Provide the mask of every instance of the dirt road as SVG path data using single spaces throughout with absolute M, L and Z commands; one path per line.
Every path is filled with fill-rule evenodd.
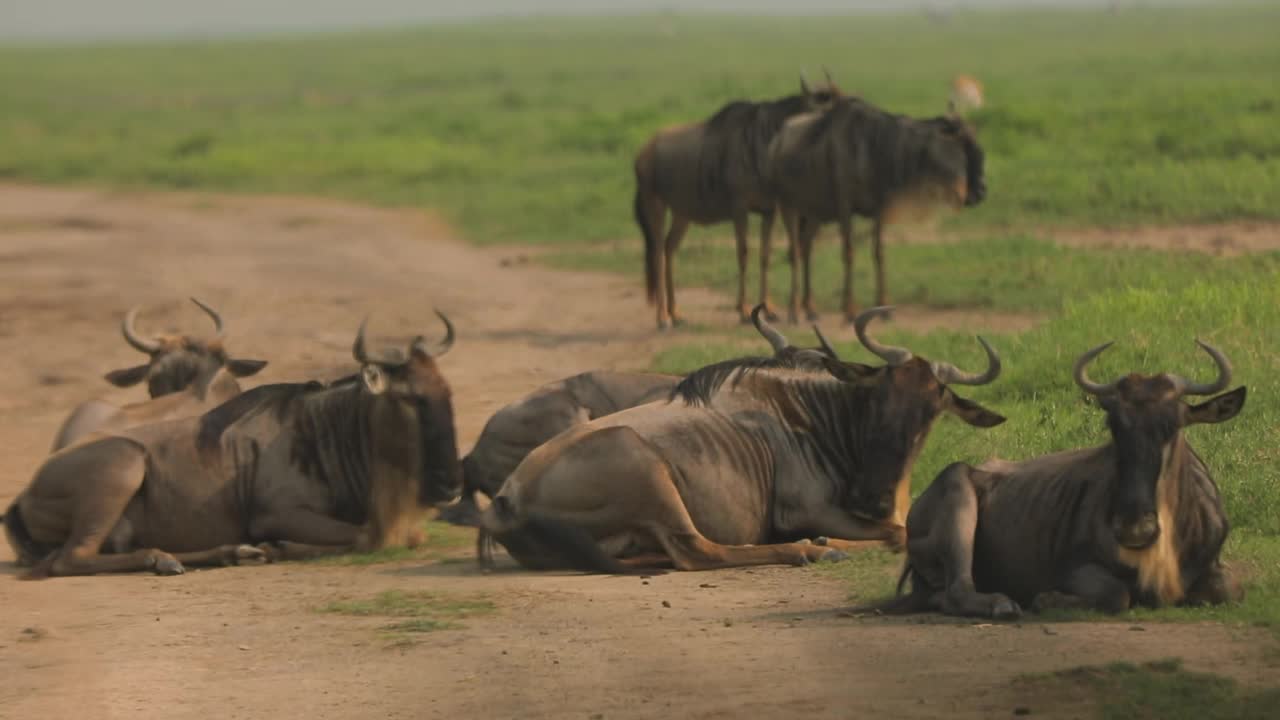
M 202 571 L 171 579 L 140 575 L 17 582 L 6 544 L 0 562 L 0 718 L 593 718 L 848 717 L 867 710 L 894 717 L 1002 717 L 1028 702 L 1036 717 L 1075 716 L 1073 708 L 1040 706 L 1009 688 L 1015 674 L 1110 660 L 1184 656 L 1190 667 L 1229 673 L 1249 683 L 1273 677 L 1260 641 L 1213 625 L 1151 625 L 1136 633 L 1125 623 L 1000 626 L 966 623 L 918 624 L 838 617 L 845 589 L 811 570 L 782 568 L 667 575 L 646 580 L 506 571 L 480 576 L 470 563 L 394 563 L 357 567 L 295 564 Z M 234 355 L 271 360 L 256 382 L 335 376 L 351 367 L 350 344 L 362 315 L 371 313 L 370 336 L 399 344 L 416 333 L 439 333 L 431 307 L 449 312 L 459 329 L 458 345 L 442 364 L 454 391 L 461 450 L 466 451 L 491 411 L 543 381 L 593 367 L 640 368 L 669 338 L 655 334 L 637 284 L 631 278 L 563 273 L 501 262 L 505 252 L 478 250 L 450 240 L 446 229 L 423 214 L 370 209 L 306 199 L 134 194 L 0 185 L 0 388 L 0 507 L 23 487 L 71 405 L 94 395 L 137 399 L 143 391 L 110 391 L 101 373 L 139 362 L 115 329 L 129 304 L 147 304 L 138 324 L 154 329 L 205 327 L 208 320 L 183 299 L 193 294 L 224 312 Z M 494 614 L 466 619 L 464 628 L 425 634 L 415 645 L 390 647 L 378 634 L 381 619 L 317 613 L 316 609 L 335 600 L 370 597 L 386 589 L 482 594 L 496 605 Z M 722 324 L 732 317 L 723 298 L 682 289 L 681 301 L 692 319 Z

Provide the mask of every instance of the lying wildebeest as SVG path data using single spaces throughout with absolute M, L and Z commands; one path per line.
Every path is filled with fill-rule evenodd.
M 453 344 L 453 328 L 442 314 L 448 333 L 434 354 L 421 337 L 412 342 L 407 356 L 367 357 L 363 322 L 352 349 L 361 374 L 326 387 L 318 383 L 266 385 L 251 390 L 201 416 L 135 428 L 73 446 L 50 456 L 4 515 L 5 531 L 21 565 L 32 565 L 31 577 L 145 570 L 166 574 L 182 573 L 185 565 L 215 565 L 395 545 L 411 535 L 420 505 L 456 499 L 461 487 L 449 386 L 434 361 Z
M 803 272 L 803 306 L 810 320 L 818 317 L 813 308 L 809 276 L 813 241 L 821 223 L 838 222 L 842 242 L 843 282 L 843 310 L 850 322 L 857 314 L 852 287 L 854 214 L 873 219 L 873 258 L 875 263 L 877 306 L 886 304 L 883 238 L 884 225 L 904 216 L 942 205 L 954 207 L 977 205 L 985 198 L 984 154 L 971 128 L 955 114 L 920 120 L 888 113 L 857 97 L 838 99 L 828 110 L 800 115 L 789 120 L 770 143 L 767 172 L 789 240 L 792 280 L 788 319 L 798 321 L 800 276 Z
M 464 479 L 462 501 L 441 510 L 440 519 L 457 524 L 477 525 L 479 512 L 473 494 L 478 491 L 489 497 L 494 496 L 507 478 L 532 450 L 566 429 L 630 408 L 671 397 L 673 390 L 682 377 L 677 375 L 596 370 L 582 373 L 544 385 L 523 398 L 502 408 L 490 418 L 469 454 L 462 461 Z M 822 355 L 839 360 L 819 328 L 813 327 L 821 344 L 817 349 L 796 348 L 763 318 L 764 305 L 758 305 L 750 314 L 755 327 L 768 342 L 781 366 L 818 365 L 816 358 Z
M 660 330 L 682 322 L 675 309 L 672 258 L 691 222 L 703 225 L 733 221 L 739 273 L 738 304 L 742 321 L 747 322 L 746 279 L 748 221 L 750 214 L 761 214 L 761 302 L 769 309 L 768 276 L 775 205 L 764 175 L 766 152 L 771 139 L 788 118 L 827 106 L 843 94 L 827 74 L 827 86 L 812 90 L 801 76 L 801 94 L 764 102 L 734 101 L 724 106 L 706 121 L 669 127 L 659 131 L 642 147 L 635 159 L 636 192 L 634 198 L 634 214 L 645 241 L 645 271 L 648 301 L 657 305 L 657 323 Z M 668 208 L 672 216 L 670 230 L 664 233 Z
M 141 336 L 134 325 L 138 307 L 130 308 L 121 324 L 122 333 L 129 345 L 151 356 L 146 364 L 107 373 L 105 379 L 120 387 L 128 387 L 146 380 L 152 402 L 122 405 L 102 400 L 91 400 L 78 405 L 59 428 L 51 450 L 56 451 L 95 431 L 111 431 L 137 424 L 186 416 L 208 409 L 238 393 L 240 388 L 233 378 L 251 376 L 267 365 L 266 361 L 229 358 L 225 348 L 225 323 L 218 312 L 194 298 L 189 299 L 211 317 L 215 326 L 215 337 L 206 340 L 184 335 L 167 335 L 148 339 Z M 160 404 L 155 400 L 176 394 Z
M 946 411 L 977 427 L 992 427 L 1005 418 L 955 394 L 947 384 L 983 385 L 996 379 L 1001 368 L 997 354 L 983 341 L 990 365 L 983 374 L 966 373 L 945 362 L 928 362 L 905 349 L 879 345 L 866 334 L 866 324 L 889 309 L 876 307 L 858 318 L 855 327 L 864 346 L 888 363 L 880 368 L 823 358 L 824 371 L 714 366 L 690 375 L 676 388 L 684 403 L 641 405 L 565 431 L 533 451 L 512 474 L 483 515 L 478 551 L 482 565 L 489 566 L 494 539 L 526 567 L 621 572 L 643 565 L 669 561 L 682 570 L 774 563 L 800 564 L 839 555 L 839 549 L 906 539 L 902 524 L 909 501 L 910 470 L 936 417 Z M 817 536 L 836 538 L 815 544 L 797 541 Z
M 1074 365 L 1074 380 L 1085 392 L 1097 396 L 1107 418 L 1112 441 L 1100 447 L 1061 452 L 1022 462 L 991 461 L 976 468 L 960 462 L 947 467 L 913 505 L 908 518 L 908 558 L 902 581 L 911 580 L 912 592 L 881 607 L 890 612 L 937 610 L 950 614 L 1008 618 L 1021 615 L 1020 605 L 1092 608 L 1115 613 L 1137 604 L 1153 606 L 1225 602 L 1240 593 L 1227 577 L 1218 557 L 1230 528 L 1215 481 L 1181 432 L 1187 425 L 1228 421 L 1242 409 L 1247 391 L 1244 386 L 1195 406 L 1183 402 L 1183 397 L 1219 393 L 1230 383 L 1230 364 L 1219 350 L 1199 342 L 1218 365 L 1218 379 L 1203 385 L 1173 374 L 1129 375 L 1104 385 L 1089 380 L 1085 366 L 1112 343 L 1087 351 Z

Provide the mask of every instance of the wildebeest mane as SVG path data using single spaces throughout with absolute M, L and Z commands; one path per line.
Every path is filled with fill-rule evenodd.
M 734 101 L 725 105 L 706 122 L 706 140 L 698 156 L 697 171 L 700 192 L 714 197 L 717 190 L 732 181 L 725 173 L 733 173 L 732 168 L 739 168 L 763 178 L 769 143 L 789 118 L 809 110 L 808 102 L 803 95 L 792 95 L 770 101 Z
M 201 416 L 197 432 L 196 447 L 202 453 L 215 450 L 225 430 L 240 419 L 273 409 L 278 415 L 282 414 L 294 399 L 303 395 L 326 387 L 323 383 L 312 381 L 304 383 L 283 383 L 262 385 L 244 392 L 230 399 Z
M 670 392 L 669 401 L 680 399 L 688 406 L 704 406 L 710 402 L 712 396 L 731 378 L 735 388 L 744 378 L 761 370 L 782 369 L 821 370 L 822 366 L 813 354 L 795 348 L 796 352 L 785 352 L 776 356 L 748 356 L 721 361 L 698 369 L 685 376 Z

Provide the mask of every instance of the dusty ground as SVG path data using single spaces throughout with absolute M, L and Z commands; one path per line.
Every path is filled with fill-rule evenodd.
M 1185 656 L 1189 667 L 1231 674 L 1247 682 L 1276 681 L 1274 663 L 1259 662 L 1264 641 L 1212 625 L 1148 625 L 1140 633 L 1124 623 L 1002 626 L 962 623 L 925 625 L 838 616 L 845 590 L 814 572 L 785 568 L 666 575 L 649 579 L 533 574 L 511 569 L 484 577 L 469 563 L 397 563 L 359 567 L 288 564 L 195 572 L 173 579 L 140 575 L 17 582 L 6 543 L 0 556 L 0 718 L 413 718 L 848 717 L 865 710 L 892 717 L 1002 717 L 1028 705 L 1036 717 L 1073 716 L 1072 707 L 1016 696 L 1008 682 L 1015 674 L 1110 660 Z M 234 354 L 272 361 L 256 382 L 333 376 L 351 366 L 349 346 L 360 317 L 371 312 L 371 334 L 388 342 L 440 332 L 429 309 L 447 310 L 459 328 L 458 346 L 442 363 L 454 390 L 461 449 L 467 449 L 491 411 L 543 381 L 593 367 L 638 368 L 671 337 L 656 336 L 637 285 L 628 278 L 559 273 L 502 261 L 505 253 L 466 248 L 426 216 L 299 199 L 127 194 L 0 185 L 0 358 L 0 507 L 19 491 L 44 454 L 62 416 L 76 401 L 97 395 L 137 399 L 142 391 L 110 391 L 100 373 L 138 362 L 115 328 L 131 303 L 147 303 L 140 323 L 150 328 L 202 328 L 208 322 L 182 298 L 193 294 L 224 311 Z M 382 620 L 315 613 L 316 608 L 336 599 L 366 597 L 389 588 L 487 594 L 497 613 L 467 620 L 464 628 L 425 635 L 417 646 L 389 648 L 376 632 Z M 722 298 L 686 289 L 681 300 L 692 319 L 721 324 L 733 318 Z M 1001 319 L 968 316 L 948 319 L 978 327 Z M 937 322 L 922 313 L 906 312 L 898 322 Z

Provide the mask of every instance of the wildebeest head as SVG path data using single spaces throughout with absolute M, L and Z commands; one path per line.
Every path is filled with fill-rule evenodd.
M 1170 373 L 1152 375 L 1130 374 L 1104 385 L 1089 380 L 1085 366 L 1112 344 L 1108 342 L 1084 353 L 1075 363 L 1073 371 L 1075 382 L 1087 393 L 1096 396 L 1107 417 L 1107 423 L 1112 436 L 1117 466 L 1116 480 L 1111 490 L 1109 524 L 1117 542 L 1126 548 L 1141 549 L 1152 545 L 1160 535 L 1158 483 L 1172 461 L 1177 462 L 1175 443 L 1182 428 L 1198 423 L 1219 423 L 1233 418 L 1243 407 L 1247 390 L 1243 386 L 1199 404 L 1191 405 L 1183 401 L 1183 397 L 1212 395 L 1225 389 L 1230 382 L 1231 366 L 1226 357 L 1216 348 L 1197 340 L 1197 344 L 1212 357 L 1218 368 L 1218 377 L 1212 383 L 1196 383 Z
M 194 298 L 189 299 L 210 316 L 215 326 L 215 336 L 210 339 L 195 338 L 187 335 L 164 335 L 147 338 L 139 334 L 135 327 L 135 319 L 139 309 L 136 305 L 126 313 L 121 326 L 123 336 L 132 347 L 150 356 L 148 362 L 138 366 L 112 371 L 105 375 L 105 379 L 119 387 L 129 387 L 146 379 L 149 395 L 153 398 L 181 391 L 202 378 L 210 378 L 223 366 L 235 377 L 251 376 L 266 366 L 266 361 L 229 358 L 224 346 L 225 330 L 224 322 L 218 312 Z
M 362 322 L 353 347 L 353 355 L 361 365 L 361 379 L 366 392 L 394 403 L 393 409 L 402 417 L 410 416 L 418 429 L 418 438 L 388 438 L 383 433 L 380 442 L 419 442 L 415 455 L 418 459 L 419 503 L 425 505 L 452 501 L 460 495 L 462 478 L 457 449 L 450 388 L 435 361 L 449 351 L 455 339 L 454 327 L 445 315 L 437 311 L 446 328 L 446 337 L 432 348 L 421 335 L 411 342 L 407 354 L 394 350 L 376 358 L 368 356 L 365 344 L 366 323 Z
M 967 372 L 946 361 L 930 361 L 917 356 L 905 348 L 881 344 L 868 335 L 867 326 L 871 320 L 889 315 L 892 307 L 875 307 L 864 312 L 855 319 L 855 329 L 860 342 L 871 352 L 887 362 L 883 367 L 825 359 L 826 369 L 837 378 L 854 386 L 859 396 L 861 411 L 854 418 L 856 426 L 848 429 L 860 466 L 856 469 L 858 481 L 852 485 L 846 510 L 878 521 L 890 517 L 909 499 L 901 496 L 910 490 L 906 480 L 934 422 L 941 413 L 949 413 L 975 427 L 988 428 L 1004 422 L 1005 418 L 956 393 L 950 385 L 987 385 L 1000 375 L 1001 364 L 999 356 L 983 337 L 977 337 L 988 357 L 988 368 L 982 373 Z
M 977 140 L 974 128 L 953 112 L 949 114 L 931 119 L 928 123 L 937 133 L 928 147 L 931 169 L 945 181 L 964 180 L 963 206 L 975 206 L 983 201 L 986 194 L 985 171 L 985 154 Z

